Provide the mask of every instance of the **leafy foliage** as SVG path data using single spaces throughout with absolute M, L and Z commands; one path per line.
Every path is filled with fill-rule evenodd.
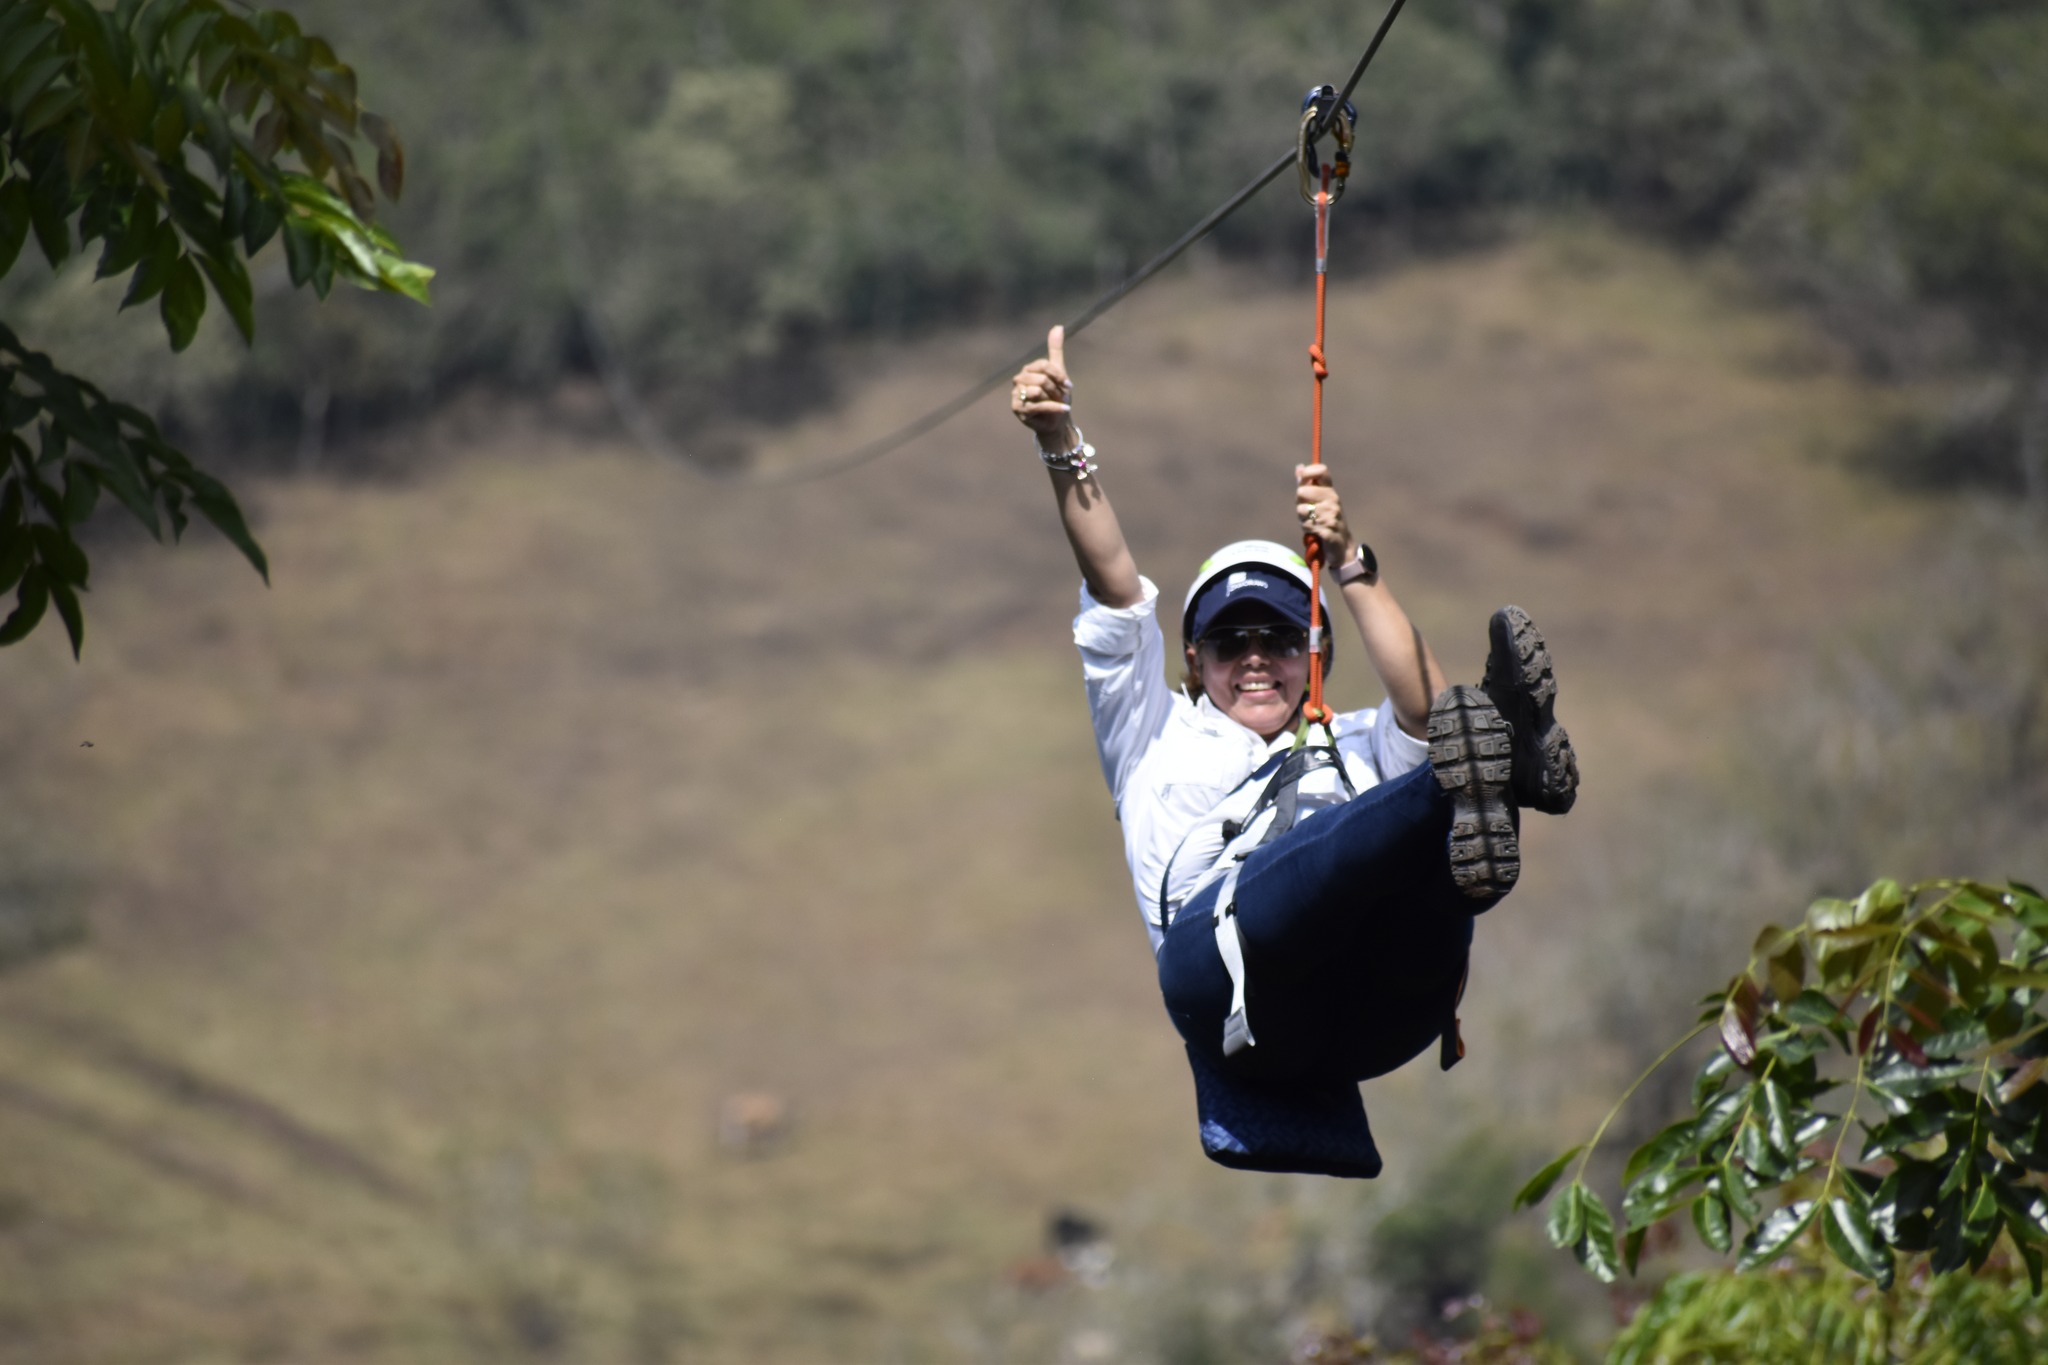
M 1550 1205 L 1549 1235 L 1603 1281 L 1634 1270 L 1651 1226 L 1686 1213 L 1702 1240 L 1719 1252 L 1737 1251 L 1737 1270 L 1754 1270 L 1817 1238 L 1835 1261 L 1886 1289 L 1893 1285 L 1899 1256 L 1925 1256 L 1932 1273 L 1982 1269 L 2005 1238 L 2039 1293 L 2048 1238 L 2048 1086 L 2048 901 L 2029 886 L 1939 880 L 1904 888 L 1886 879 L 1853 900 L 1822 899 L 1796 929 L 1765 928 L 1743 973 L 1708 998 L 1699 1025 L 1649 1068 L 1653 1072 L 1699 1034 L 1714 1031 L 1721 1046 L 1699 1067 L 1691 1091 L 1692 1113 L 1642 1144 L 1626 1162 L 1620 1229 L 1583 1174 L 1600 1136 L 1644 1078 L 1639 1078 L 1587 1145 L 1547 1165 L 1517 1194 L 1517 1208 L 1544 1200 L 1576 1155 L 1578 1168 Z
M 12 270 L 31 234 L 52 269 L 99 242 L 96 278 L 129 277 L 122 308 L 155 301 L 173 351 L 191 345 L 212 291 L 246 342 L 254 338 L 254 292 L 247 262 L 281 233 L 292 282 L 325 297 L 335 279 L 426 301 L 431 270 L 403 259 L 390 237 L 371 223 L 378 192 L 393 199 L 403 190 L 405 150 L 390 126 L 357 102 L 355 73 L 283 11 L 236 12 L 215 0 L 122 0 L 110 10 L 78 0 L 16 0 L 0 12 L 0 276 Z M 6 466 L 0 477 L 0 589 L 16 588 L 16 608 L 0 631 L 0 645 L 25 637 L 54 601 L 76 651 L 83 646 L 83 620 L 77 595 L 87 587 L 87 562 L 73 532 L 105 489 L 156 535 L 182 532 L 187 501 L 231 539 L 267 578 L 267 567 L 231 495 L 165 441 L 152 420 L 24 348 L 11 331 L 0 331 L 0 391 L 6 405 Z M 375 146 L 376 189 L 358 165 L 353 141 L 360 136 Z
M 1852 195 L 1882 207 L 1907 262 L 1929 289 L 1967 309 L 1987 334 L 2038 355 L 2048 354 L 2048 13 L 2004 15 L 1963 32 L 1933 60 L 1888 71 L 1858 107 Z
M 1974 1275 L 1937 1275 L 1922 1266 L 1881 1292 L 1807 1242 L 1796 1243 L 1782 1262 L 1756 1274 L 1722 1270 L 1682 1273 L 1667 1281 L 1622 1330 L 1607 1355 L 1608 1365 L 1642 1365 L 1681 1360 L 1693 1365 L 1749 1365 L 1753 1362 L 1821 1359 L 1846 1365 L 2030 1365 L 2048 1351 L 2048 1310 L 2012 1257 L 1998 1252 Z
M 163 439 L 155 423 L 137 408 L 107 399 L 97 388 L 56 368 L 45 355 L 27 350 L 11 330 L 0 323 L 0 412 L 4 412 L 8 471 L 0 486 L 0 592 L 16 591 L 16 606 L 0 628 L 0 646 L 25 638 L 54 603 L 76 651 L 83 645 L 83 617 L 78 595 L 88 587 L 89 562 L 74 532 L 94 511 L 101 490 L 108 491 L 159 540 L 167 524 L 174 538 L 187 526 L 187 504 L 228 537 L 268 581 L 268 565 L 231 493 Z M 20 430 L 33 426 L 40 442 L 32 447 Z
M 1500 1311 L 1477 1295 L 1445 1305 L 1444 1321 L 1462 1329 L 1459 1335 L 1437 1338 L 1417 1330 L 1406 1349 L 1387 1349 L 1371 1338 L 1357 1338 L 1344 1334 L 1325 1335 L 1299 1344 L 1291 1358 L 1306 1365 L 1571 1365 L 1578 1358 L 1562 1344 L 1547 1338 L 1542 1318 L 1525 1310 Z

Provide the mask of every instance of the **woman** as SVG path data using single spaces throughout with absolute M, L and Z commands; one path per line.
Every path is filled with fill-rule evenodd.
M 1024 367 L 1012 383 L 1012 412 L 1035 433 L 1084 582 L 1075 627 L 1103 769 L 1118 810 L 1137 896 L 1157 955 L 1161 988 L 1194 1070 L 1204 1151 L 1232 1167 L 1372 1177 L 1380 1170 L 1356 1082 L 1393 1070 L 1441 1038 L 1446 1068 L 1459 1054 L 1455 1016 L 1475 915 L 1505 897 L 1519 874 L 1518 809 L 1563 813 L 1575 798 L 1578 768 L 1569 740 L 1552 713 L 1555 685 L 1543 639 L 1518 607 L 1494 614 L 1487 677 L 1479 687 L 1447 686 L 1437 660 L 1380 577 L 1374 555 L 1352 532 L 1326 467 L 1296 466 L 1296 518 L 1321 540 L 1325 564 L 1387 695 L 1380 707 L 1333 717 L 1325 745 L 1303 746 L 1296 738 L 1311 660 L 1308 565 L 1290 548 L 1268 541 L 1236 541 L 1202 565 L 1182 607 L 1183 688 L 1168 686 L 1155 586 L 1139 573 L 1074 417 L 1061 328 L 1051 330 L 1047 356 Z

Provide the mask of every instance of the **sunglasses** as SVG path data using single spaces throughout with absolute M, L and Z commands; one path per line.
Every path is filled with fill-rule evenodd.
M 1206 656 L 1217 663 L 1232 663 L 1253 651 L 1271 659 L 1293 659 L 1306 652 L 1309 638 L 1307 630 L 1291 625 L 1215 629 L 1201 637 L 1196 648 Z

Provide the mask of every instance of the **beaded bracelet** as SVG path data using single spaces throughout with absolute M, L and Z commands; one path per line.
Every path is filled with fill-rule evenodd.
M 1063 452 L 1052 452 L 1039 448 L 1040 459 L 1048 469 L 1073 471 L 1078 480 L 1085 481 L 1097 466 L 1095 462 L 1095 449 L 1088 443 L 1076 425 L 1076 443 L 1073 449 Z

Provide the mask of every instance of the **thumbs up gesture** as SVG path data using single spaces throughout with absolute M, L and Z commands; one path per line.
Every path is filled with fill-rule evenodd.
M 1010 408 L 1020 421 L 1039 435 L 1041 447 L 1050 450 L 1070 449 L 1076 443 L 1071 414 L 1074 387 L 1064 362 L 1064 328 L 1056 325 L 1048 332 L 1046 357 L 1030 362 L 1013 377 Z

